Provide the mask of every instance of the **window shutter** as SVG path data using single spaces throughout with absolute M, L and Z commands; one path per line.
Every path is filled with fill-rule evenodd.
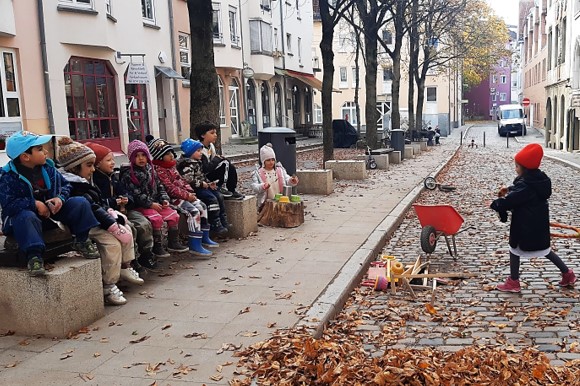
M 258 20 L 250 20 L 250 44 L 251 52 L 253 53 L 257 53 L 261 52 L 260 35 L 260 21 Z

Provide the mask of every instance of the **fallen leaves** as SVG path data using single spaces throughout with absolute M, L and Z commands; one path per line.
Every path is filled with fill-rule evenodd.
M 135 344 L 140 343 L 150 338 L 150 336 L 142 336 L 141 338 L 134 340 L 129 341 L 129 343 Z

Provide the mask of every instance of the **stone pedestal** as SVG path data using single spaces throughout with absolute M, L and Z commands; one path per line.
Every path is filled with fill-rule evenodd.
M 401 163 L 401 152 L 399 151 L 394 151 L 390 153 L 389 154 L 389 163 L 392 164 L 397 164 Z
M 325 162 L 325 168 L 332 170 L 333 178 L 343 180 L 361 180 L 367 178 L 366 165 L 365 161 L 359 160 L 330 160 Z
M 252 232 L 258 232 L 257 215 L 257 196 L 249 195 L 242 200 L 226 200 L 224 201 L 228 218 L 228 222 L 232 225 L 229 230 L 229 237 L 242 238 L 247 236 Z
M 299 179 L 299 183 L 296 189 L 301 194 L 316 194 L 327 195 L 333 193 L 333 171 L 329 169 L 327 170 L 297 170 L 296 174 Z
M 404 159 L 412 159 L 414 155 L 414 150 L 412 146 L 408 146 L 408 145 L 404 147 Z

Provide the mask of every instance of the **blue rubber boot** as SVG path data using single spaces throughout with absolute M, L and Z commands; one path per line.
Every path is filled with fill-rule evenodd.
M 199 256 L 205 257 L 209 257 L 213 255 L 211 251 L 205 249 L 202 245 L 202 232 L 196 232 L 189 235 L 189 252 L 194 255 Z
M 202 246 L 206 247 L 207 248 L 215 248 L 219 247 L 219 243 L 216 242 L 212 240 L 211 239 L 209 235 L 210 227 L 208 226 L 206 227 L 202 227 L 202 234 L 203 232 L 202 241 Z

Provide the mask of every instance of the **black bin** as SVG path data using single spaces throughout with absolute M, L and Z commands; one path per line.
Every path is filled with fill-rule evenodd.
M 292 129 L 284 127 L 268 127 L 258 132 L 258 151 L 264 144 L 271 143 L 276 156 L 276 160 L 282 164 L 290 176 L 296 173 L 296 131 Z
M 405 131 L 401 129 L 395 129 L 391 130 L 391 147 L 396 151 L 400 151 L 401 153 L 401 160 L 405 159 L 404 158 L 405 136 Z

